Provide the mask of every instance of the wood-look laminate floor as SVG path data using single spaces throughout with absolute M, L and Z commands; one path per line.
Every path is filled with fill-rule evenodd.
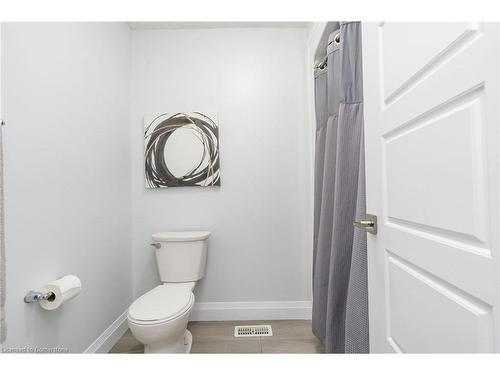
M 225 321 L 203 322 L 190 322 L 188 328 L 193 336 L 193 343 L 191 353 L 323 353 L 322 345 L 311 332 L 311 321 L 303 320 L 280 320 L 278 321 Z M 234 337 L 234 325 L 252 325 L 255 324 L 271 324 L 274 336 L 252 337 Z M 143 353 L 143 345 L 135 339 L 129 329 L 110 351 L 110 353 Z

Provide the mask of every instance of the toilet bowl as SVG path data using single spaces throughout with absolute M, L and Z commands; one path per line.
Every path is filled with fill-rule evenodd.
M 211 233 L 204 231 L 196 232 L 165 232 L 154 234 L 152 246 L 155 246 L 158 270 L 162 284 L 144 294 L 130 305 L 127 315 L 129 328 L 136 339 L 144 344 L 144 353 L 189 353 L 192 345 L 192 335 L 187 329 L 190 313 L 193 307 L 195 298 L 193 292 L 197 280 L 204 277 L 206 265 L 207 239 Z
M 144 344 L 144 353 L 189 353 L 191 348 L 192 341 L 192 337 L 187 328 L 190 313 L 194 303 L 194 296 L 192 292 L 195 284 L 193 281 L 189 283 L 168 283 L 160 285 L 143 295 L 130 306 L 127 316 L 130 330 L 137 340 Z

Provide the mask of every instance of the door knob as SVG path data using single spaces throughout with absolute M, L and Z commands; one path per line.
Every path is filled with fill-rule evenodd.
M 353 222 L 353 226 L 366 230 L 366 232 L 373 234 L 377 234 L 377 216 L 369 214 L 367 214 L 365 220 L 362 220 Z

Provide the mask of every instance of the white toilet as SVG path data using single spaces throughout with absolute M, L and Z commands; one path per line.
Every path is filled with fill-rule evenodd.
M 194 304 L 193 290 L 198 280 L 204 277 L 206 265 L 208 231 L 166 232 L 153 234 L 153 245 L 156 249 L 156 257 L 158 269 L 162 285 L 157 286 L 134 301 L 130 307 L 127 316 L 130 329 L 135 338 L 144 344 L 144 353 L 190 353 L 192 342 L 192 335 L 187 329 L 190 312 Z

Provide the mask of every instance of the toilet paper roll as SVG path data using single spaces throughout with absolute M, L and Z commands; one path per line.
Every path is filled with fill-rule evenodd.
M 47 300 L 39 301 L 41 307 L 46 310 L 53 310 L 58 308 L 64 303 L 70 299 L 73 298 L 79 294 L 81 290 L 81 281 L 77 276 L 73 275 L 67 275 L 59 279 L 53 281 L 47 284 L 41 288 L 44 293 L 50 292 L 54 294 Z

